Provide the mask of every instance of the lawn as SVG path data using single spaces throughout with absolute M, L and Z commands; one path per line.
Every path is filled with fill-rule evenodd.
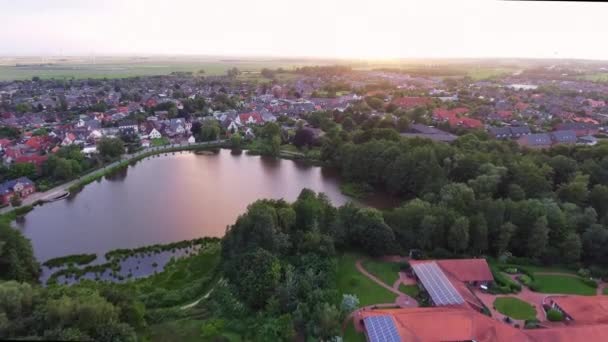
M 374 260 L 368 259 L 362 262 L 364 268 L 371 273 L 377 277 L 390 287 L 399 279 L 400 263 L 378 261 Z
M 163 138 L 153 139 L 151 141 L 151 145 L 155 147 L 160 146 L 168 145 L 170 143 L 168 139 L 165 137 L 161 137 Z
M 497 311 L 510 317 L 514 319 L 523 320 L 527 320 L 536 319 L 536 310 L 534 306 L 528 303 L 514 297 L 500 297 L 495 300 L 494 305 Z
M 399 291 L 410 296 L 411 297 L 415 298 L 419 293 L 420 291 L 419 287 L 415 285 L 408 285 L 400 284 L 399 287 Z
M 396 298 L 395 294 L 380 286 L 362 274 L 356 268 L 355 263 L 359 256 L 352 254 L 345 254 L 338 257 L 337 282 L 337 286 L 340 294 L 354 294 L 359 298 L 360 306 L 364 306 L 382 303 L 393 303 Z
M 596 295 L 596 288 L 584 282 L 582 278 L 578 277 L 554 275 L 544 275 L 534 274 L 534 282 L 538 287 L 538 292 L 545 293 L 567 294 L 590 295 Z
M 357 332 L 355 328 L 353 323 L 352 322 L 348 324 L 343 336 L 343 341 L 346 342 L 365 342 L 366 340 L 365 335 L 362 333 Z

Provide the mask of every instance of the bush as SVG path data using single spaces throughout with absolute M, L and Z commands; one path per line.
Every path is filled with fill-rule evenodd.
M 510 274 L 516 274 L 518 273 L 518 269 L 514 267 L 508 267 L 503 269 L 504 272 Z
M 532 329 L 539 328 L 539 323 L 540 323 L 537 319 L 534 319 L 530 320 L 526 320 L 524 324 L 524 328 L 527 329 Z
M 409 262 L 405 261 L 401 263 L 400 266 L 401 271 L 407 272 L 408 271 L 411 269 L 411 264 L 410 266 Z
M 523 274 L 525 275 L 522 275 L 517 278 L 522 284 L 526 286 L 530 286 L 533 282 L 531 278 L 527 275 Z
M 563 321 L 564 317 L 563 313 L 557 310 L 553 309 L 549 309 L 547 312 L 547 319 L 552 322 L 556 322 Z
M 498 290 L 494 289 L 500 293 L 505 293 L 503 294 L 512 293 L 516 293 L 521 291 L 521 285 L 510 278 L 501 272 L 493 268 L 491 270 L 494 277 L 495 281 L 498 286 Z
M 592 279 L 588 278 L 582 278 L 582 282 L 589 286 L 593 288 L 597 288 L 598 285 L 596 281 Z
M 582 268 L 577 271 L 577 273 L 578 275 L 583 278 L 587 278 L 591 276 L 591 271 L 588 269 Z

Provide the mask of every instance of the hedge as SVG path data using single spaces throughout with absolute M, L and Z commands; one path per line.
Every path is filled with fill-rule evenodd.
M 563 313 L 555 309 L 549 309 L 547 312 L 547 318 L 549 321 L 554 322 L 563 321 L 564 317 Z

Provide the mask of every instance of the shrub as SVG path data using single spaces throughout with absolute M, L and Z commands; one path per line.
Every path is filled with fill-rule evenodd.
M 583 278 L 587 278 L 591 276 L 591 271 L 588 269 L 582 268 L 577 271 L 577 273 L 578 275 Z
M 405 261 L 400 264 L 400 268 L 402 271 L 406 271 L 406 272 L 410 270 L 411 268 L 410 264 L 408 263 L 410 262 Z
M 597 288 L 598 285 L 596 281 L 592 279 L 588 278 L 582 278 L 582 282 L 589 286 L 593 288 Z
M 530 320 L 526 320 L 524 324 L 524 328 L 527 329 L 532 329 L 539 328 L 539 323 L 540 323 L 537 319 L 534 319 Z
M 547 312 L 547 319 L 552 322 L 554 322 L 563 321 L 564 317 L 563 313 L 557 310 L 553 309 L 549 309 Z
M 518 269 L 514 267 L 508 267 L 503 269 L 504 272 L 510 274 L 514 274 L 518 273 Z
M 533 282 L 531 278 L 527 275 L 523 274 L 525 275 L 522 275 L 517 278 L 522 284 L 526 286 L 530 286 Z

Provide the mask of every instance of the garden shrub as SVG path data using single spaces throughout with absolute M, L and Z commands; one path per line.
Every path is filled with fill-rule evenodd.
M 516 274 L 518 273 L 518 269 L 514 267 L 508 267 L 503 269 L 504 272 L 510 274 Z
M 527 275 L 523 274 L 525 275 L 522 275 L 517 278 L 522 284 L 526 286 L 530 286 L 533 282 L 531 278 Z
M 555 309 L 549 309 L 547 312 L 547 318 L 549 321 L 554 322 L 563 321 L 564 317 L 563 313 Z

